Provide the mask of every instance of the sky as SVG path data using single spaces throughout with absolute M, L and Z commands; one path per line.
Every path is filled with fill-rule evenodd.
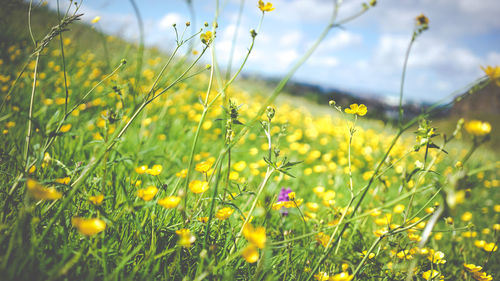
M 424 13 L 429 19 L 429 29 L 418 37 L 412 48 L 408 64 L 405 85 L 405 101 L 432 102 L 446 98 L 455 91 L 484 75 L 480 66 L 500 64 L 500 0 L 378 0 L 377 5 L 358 18 L 338 28 L 331 29 L 328 35 L 313 55 L 293 76 L 293 80 L 346 91 L 365 96 L 378 96 L 390 102 L 398 101 L 401 75 L 405 54 L 414 29 L 416 16 Z M 334 6 L 332 0 L 272 0 L 275 10 L 265 14 L 255 45 L 244 70 L 246 74 L 278 78 L 284 75 L 315 41 L 328 22 Z M 198 30 L 203 27 L 203 22 L 213 22 L 216 8 L 216 0 L 191 0 L 195 11 L 195 20 L 191 19 L 186 0 L 135 0 L 144 21 L 146 45 L 168 50 L 175 48 L 173 22 L 182 27 L 186 21 L 191 21 L 193 30 Z M 132 41 L 137 41 L 139 36 L 136 16 L 129 0 L 84 0 L 80 12 L 84 13 L 83 21 L 89 22 L 98 15 L 102 18 L 95 27 L 108 33 L 118 35 Z M 231 48 L 241 0 L 220 0 L 217 36 L 214 44 L 220 66 L 225 70 Z M 262 12 L 257 7 L 257 0 L 245 0 L 241 23 L 238 30 L 233 63 L 233 69 L 237 68 L 246 54 L 251 41 L 249 29 L 257 29 Z M 356 0 L 344 0 L 339 7 L 337 19 L 341 20 L 359 12 L 364 1 Z M 49 7 L 55 8 L 58 0 L 49 0 Z M 70 1 L 59 0 L 61 7 Z M 210 56 L 206 56 L 205 62 L 209 63 Z M 202 45 L 196 45 L 199 51 Z

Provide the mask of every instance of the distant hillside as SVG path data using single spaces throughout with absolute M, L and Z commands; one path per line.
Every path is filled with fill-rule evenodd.
M 298 96 L 306 98 L 316 103 L 323 105 L 327 105 L 330 100 L 334 100 L 338 104 L 346 107 L 353 103 L 364 104 L 369 108 L 367 116 L 371 118 L 378 119 L 384 121 L 393 121 L 397 119 L 399 114 L 399 106 L 386 100 L 382 97 L 377 96 L 371 97 L 358 95 L 357 93 L 340 90 L 333 88 L 324 88 L 320 86 L 308 83 L 293 81 L 289 81 L 285 88 L 284 92 L 293 96 Z M 405 119 L 410 119 L 418 115 L 430 105 L 428 103 L 408 102 L 403 105 Z M 279 80 L 277 79 L 259 76 L 254 77 L 245 77 L 246 80 L 264 82 L 270 86 L 277 84 Z M 440 116 L 448 114 L 446 108 L 442 112 L 436 113 Z
M 493 116 L 500 117 L 500 88 L 495 83 L 491 83 L 476 93 L 456 102 L 450 111 L 450 116 L 461 116 L 465 118 L 480 118 L 484 117 Z

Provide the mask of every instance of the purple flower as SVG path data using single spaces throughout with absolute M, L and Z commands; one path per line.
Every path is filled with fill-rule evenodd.
M 280 191 L 279 195 L 278 196 L 277 202 L 278 200 L 278 202 L 289 201 L 289 199 L 288 194 L 292 192 L 292 191 L 289 187 L 288 189 L 282 188 Z
M 277 202 L 289 201 L 290 200 L 288 195 L 293 191 L 289 188 L 281 188 L 280 192 L 278 196 Z M 288 214 L 287 208 L 284 208 L 280 209 L 280 211 L 281 215 L 282 213 L 282 216 L 287 216 Z

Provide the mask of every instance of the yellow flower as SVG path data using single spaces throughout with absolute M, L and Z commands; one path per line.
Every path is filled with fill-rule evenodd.
M 162 165 L 160 165 L 156 164 L 158 165 L 153 165 L 153 167 L 149 169 L 146 170 L 146 174 L 147 173 L 151 175 L 155 176 L 159 175 L 162 171 L 163 169 Z
M 221 219 L 219 220 L 224 220 L 230 217 L 234 211 L 235 210 L 229 207 L 225 207 L 217 211 L 216 215 L 215 213 L 216 218 Z
M 283 201 L 281 202 L 277 202 L 272 205 L 272 209 L 275 210 L 280 210 L 283 206 L 284 208 L 284 203 Z
M 477 266 L 473 264 L 466 264 L 464 263 L 463 265 L 468 271 L 472 273 L 474 272 L 478 272 L 482 270 L 482 266 Z
M 329 275 L 325 272 L 320 271 L 319 273 L 314 275 L 314 278 L 319 281 L 326 281 L 330 279 Z
M 72 220 L 72 225 L 76 227 L 80 233 L 85 234 L 83 235 L 91 236 L 96 234 L 105 230 L 106 226 L 106 223 L 102 220 L 97 218 L 93 218 L 87 219 L 77 217 L 73 217 Z
M 92 25 L 93 24 L 94 24 L 100 21 L 101 17 L 99 16 L 97 16 L 95 17 L 91 20 Z
M 59 178 L 55 180 L 56 183 L 68 185 L 71 180 L 70 177 L 65 177 L 63 178 Z
M 53 188 L 48 188 L 42 185 L 36 181 L 31 179 L 28 179 L 26 183 L 27 187 L 28 190 L 32 197 L 33 197 L 38 200 L 56 200 L 62 197 L 62 194 L 55 189 Z
M 6 127 L 9 128 L 11 128 L 15 126 L 17 124 L 15 123 L 16 122 L 10 121 L 6 123 Z
M 429 20 L 424 14 L 420 14 L 420 15 L 416 17 L 417 25 L 420 25 L 425 26 L 429 24 Z
M 273 4 L 269 2 L 265 3 L 261 0 L 258 1 L 258 6 L 261 11 L 264 12 L 269 12 L 274 10 Z
M 194 242 L 195 242 L 196 238 L 190 231 L 189 229 L 181 229 L 176 231 L 177 235 L 178 233 L 179 239 L 178 244 L 183 247 L 187 248 L 191 247 Z
M 422 273 L 422 277 L 426 280 L 432 280 L 430 279 L 435 280 L 433 279 L 439 275 L 439 272 L 435 270 L 429 270 L 427 271 Z
M 180 178 L 186 178 L 187 174 L 187 169 L 185 169 L 181 170 L 182 171 L 176 173 L 176 176 Z
M 247 223 L 244 228 L 243 230 L 243 234 L 246 239 L 252 244 L 254 245 L 258 248 L 263 249 L 265 245 L 266 241 L 266 235 L 265 228 L 263 227 L 259 227 L 255 228 L 249 223 Z
M 244 248 L 241 254 L 248 263 L 255 263 L 259 258 L 259 254 L 257 248 L 253 245 L 251 244 Z
M 30 167 L 28 171 L 29 174 L 33 174 L 36 170 L 36 166 L 34 165 Z
M 98 195 L 92 196 L 89 197 L 89 201 L 93 204 L 97 206 L 100 206 L 102 204 L 104 197 L 103 193 Z
M 347 272 L 341 272 L 341 273 L 330 276 L 329 280 L 332 281 L 349 281 L 353 279 L 354 277 L 354 275 L 351 275 Z
M 307 203 L 306 204 L 307 208 L 308 208 L 313 212 L 314 212 L 318 211 L 319 207 L 319 204 L 318 204 L 314 202 L 309 202 Z
M 345 111 L 346 113 L 351 114 L 356 114 L 360 116 L 362 116 L 366 115 L 367 111 L 367 107 L 363 104 L 359 105 L 355 103 L 350 105 L 350 108 L 346 108 Z
M 403 259 L 409 260 L 414 258 L 413 257 L 409 250 L 403 250 L 399 252 L 396 255 L 398 258 Z
M 202 173 L 206 173 L 210 170 L 212 166 L 215 161 L 215 159 L 214 158 L 210 158 L 205 161 L 199 163 L 195 165 L 195 170 Z
M 436 264 L 442 264 L 446 263 L 446 260 L 444 258 L 445 254 L 443 252 L 439 251 L 434 251 L 432 248 L 429 253 L 428 259 L 432 262 Z
M 203 44 L 204 44 L 208 45 L 212 39 L 213 37 L 213 33 L 210 31 L 206 31 L 206 32 L 201 34 L 200 37 L 201 40 Z
M 247 165 L 245 161 L 240 161 L 236 162 L 233 166 L 233 169 L 237 171 L 238 172 L 239 172 L 243 171 L 246 167 Z
M 320 232 L 316 235 L 316 239 L 322 246 L 326 247 L 329 241 L 330 238 L 331 237 L 322 232 Z
M 491 131 L 491 124 L 488 122 L 484 122 L 477 120 L 471 120 L 471 121 L 465 123 L 465 128 L 467 132 L 475 136 L 481 136 L 489 134 Z
M 494 66 L 496 67 L 488 66 L 485 68 L 481 66 L 481 68 L 489 78 L 491 81 L 495 81 L 498 86 L 500 86 L 500 66 Z
M 60 132 L 64 133 L 69 131 L 71 129 L 72 125 L 70 124 L 64 124 L 66 125 L 62 125 L 60 128 Z
M 141 174 L 147 173 L 145 172 L 148 170 L 148 166 L 147 165 L 143 165 L 139 167 L 138 167 L 135 169 L 136 173 Z
M 406 207 L 402 204 L 400 204 L 396 205 L 393 209 L 393 212 L 399 214 L 403 212 L 405 208 Z
M 487 274 L 484 272 L 474 272 L 473 275 L 474 279 L 480 281 L 491 281 L 493 280 L 492 276 Z
M 209 187 L 208 182 L 204 181 L 197 180 L 194 180 L 189 184 L 189 188 L 193 193 L 197 194 L 202 193 L 208 190 Z
M 203 223 L 209 222 L 208 221 L 208 217 L 198 217 L 197 220 Z
M 137 192 L 137 196 L 144 200 L 144 201 L 148 201 L 152 200 L 157 193 L 158 191 L 157 187 L 153 186 L 150 186 L 144 189 L 139 189 Z
M 174 208 L 180 203 L 181 199 L 181 197 L 175 196 L 169 196 L 158 200 L 158 204 L 168 209 L 170 208 Z
M 371 253 L 368 255 L 368 259 L 373 259 L 371 258 L 375 257 L 375 253 Z M 366 250 L 364 252 L 363 250 L 361 254 L 363 258 L 365 255 L 366 257 L 367 252 Z
M 483 247 L 484 250 L 488 252 L 492 252 L 497 251 L 498 247 L 497 247 L 496 243 L 492 242 L 493 243 L 486 243 Z
M 467 222 L 471 220 L 473 215 L 471 214 L 473 213 L 471 213 L 467 211 L 468 212 L 463 213 L 462 217 L 461 215 L 461 220 L 465 222 Z

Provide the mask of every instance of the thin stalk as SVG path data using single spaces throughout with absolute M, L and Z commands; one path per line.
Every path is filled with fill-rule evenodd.
M 229 57 L 227 65 L 226 76 L 226 81 L 229 80 L 231 73 L 232 62 L 234 57 L 235 48 L 237 39 L 238 31 L 239 27 L 240 27 L 243 9 L 245 0 L 240 0 L 240 4 L 238 14 L 237 20 L 234 33 L 233 35 Z
M 30 0 L 28 12 L 28 24 L 29 34 L 32 41 L 36 49 L 37 45 L 37 44 L 33 34 L 31 22 L 31 18 L 32 4 L 33 0 Z
M 144 28 L 142 18 L 140 14 L 140 12 L 134 0 L 130 0 L 130 2 L 132 6 L 137 19 L 139 30 L 139 48 L 137 56 L 136 77 L 136 81 L 135 88 L 136 90 L 138 86 L 140 81 L 143 61 L 144 49 Z
M 36 90 L 37 75 L 39 59 L 40 57 L 40 53 L 37 53 L 35 61 L 35 65 L 33 82 L 31 95 L 30 100 L 30 104 L 28 116 L 28 127 L 26 137 L 25 147 L 24 151 L 25 167 L 25 171 L 27 171 L 29 163 L 29 150 L 32 131 L 32 124 L 33 112 L 34 98 Z
M 416 35 L 415 31 L 414 31 L 410 42 L 406 51 L 403 67 L 401 80 L 400 87 L 399 109 L 399 117 L 398 122 L 400 128 L 402 126 L 403 116 L 403 109 L 402 105 L 403 97 L 404 87 L 406 72 L 407 65 L 411 49 L 416 37 Z
M 66 65 L 65 61 L 64 48 L 62 33 L 63 32 L 59 33 L 60 42 L 61 56 L 63 68 L 63 74 L 65 90 L 65 114 L 67 113 L 68 101 L 69 94 L 67 82 Z M 59 0 L 57 2 L 57 11 L 58 19 L 59 23 L 61 21 L 60 17 L 59 4 Z
M 209 83 L 207 89 L 203 106 L 204 108 L 199 122 L 197 127 L 191 148 L 190 156 L 186 176 L 185 183 L 184 208 L 187 209 L 188 188 L 192 169 L 194 164 L 194 156 L 198 142 L 201 129 L 202 125 L 207 114 L 209 108 L 208 103 L 209 96 L 212 88 L 212 84 L 214 76 L 214 69 L 212 66 L 210 72 Z M 213 49 L 211 46 L 212 56 L 212 63 L 214 62 Z
M 275 170 L 272 168 L 268 167 L 266 174 L 258 189 L 257 194 L 256 194 L 251 207 L 246 217 L 244 222 L 237 235 L 234 243 L 229 253 L 229 255 L 233 253 L 242 234 L 245 226 L 247 225 L 250 219 L 258 201 L 258 199 L 271 176 L 274 172 Z

